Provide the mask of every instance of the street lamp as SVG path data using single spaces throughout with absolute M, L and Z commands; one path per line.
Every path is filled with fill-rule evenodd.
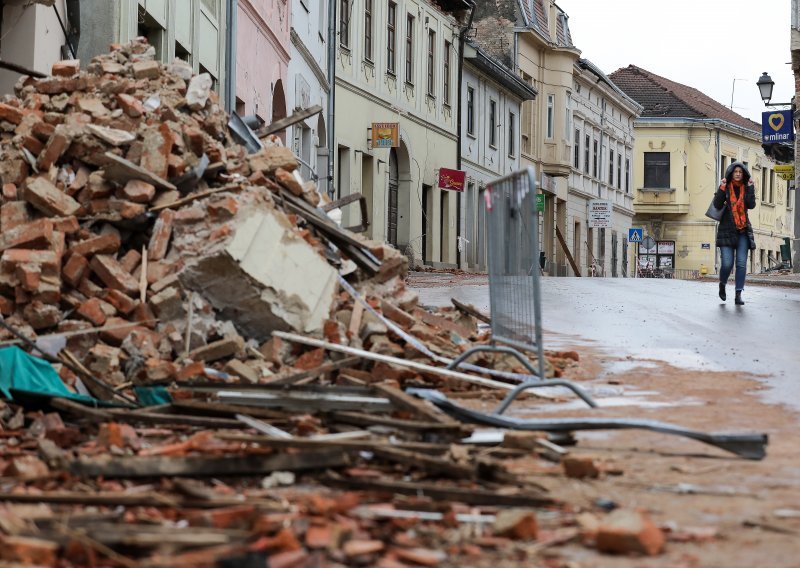
M 768 72 L 763 72 L 756 83 L 759 89 L 761 97 L 765 106 L 769 107 L 782 106 L 789 106 L 793 103 L 774 103 L 770 104 L 773 88 L 775 83 L 767 73 Z

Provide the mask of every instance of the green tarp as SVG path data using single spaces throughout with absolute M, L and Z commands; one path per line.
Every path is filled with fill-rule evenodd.
M 55 370 L 49 362 L 32 356 L 18 347 L 13 346 L 0 349 L 0 392 L 6 399 L 13 399 L 12 391 L 17 391 L 35 394 L 67 398 L 83 402 L 98 403 L 95 399 L 91 397 L 74 393 L 68 390 Z

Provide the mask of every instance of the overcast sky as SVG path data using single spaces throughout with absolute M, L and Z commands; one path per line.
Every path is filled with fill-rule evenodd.
M 695 88 L 730 108 L 733 82 L 733 110 L 759 123 L 764 107 L 755 84 L 762 72 L 766 71 L 775 82 L 772 103 L 790 102 L 795 86 L 790 63 L 791 0 L 671 0 L 667 2 L 652 0 L 556 0 L 557 5 L 567 13 L 573 42 L 582 52 L 582 57 L 590 60 L 607 74 L 632 64 L 679 83 Z

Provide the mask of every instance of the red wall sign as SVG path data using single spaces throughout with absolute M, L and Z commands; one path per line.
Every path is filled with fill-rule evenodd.
M 439 173 L 438 187 L 442 189 L 458 191 L 463 191 L 466 178 L 466 172 L 464 171 L 450 169 L 444 168 L 440 168 Z

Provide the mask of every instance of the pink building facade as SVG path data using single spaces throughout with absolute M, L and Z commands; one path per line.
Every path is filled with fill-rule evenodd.
M 237 35 L 236 56 L 236 110 L 241 116 L 254 115 L 267 124 L 287 115 L 286 92 L 290 38 L 290 7 L 287 0 L 238 0 L 236 31 Z

